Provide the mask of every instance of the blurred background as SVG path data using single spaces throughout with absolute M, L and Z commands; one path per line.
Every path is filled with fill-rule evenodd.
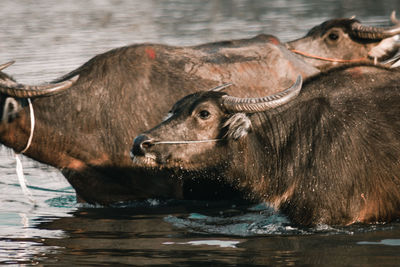
M 113 48 L 134 43 L 151 42 L 175 45 L 190 45 L 227 39 L 252 37 L 260 33 L 274 34 L 283 41 L 293 40 L 302 36 L 314 26 L 330 18 L 357 16 L 362 22 L 376 25 L 387 24 L 391 10 L 400 10 L 400 1 L 396 0 L 377 1 L 373 0 L 213 0 L 194 0 L 190 1 L 180 0 L 89 0 L 85 1 L 75 0 L 58 1 L 48 0 L 2 0 L 0 12 L 0 61 L 17 60 L 16 64 L 7 70 L 19 80 L 25 82 L 39 82 L 51 80 L 79 66 L 95 55 Z

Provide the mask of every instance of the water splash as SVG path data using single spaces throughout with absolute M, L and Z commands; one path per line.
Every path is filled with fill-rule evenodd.
M 204 245 L 213 246 L 217 246 L 221 248 L 237 248 L 236 245 L 240 243 L 240 241 L 232 240 L 193 240 L 195 241 L 181 242 L 165 242 L 161 244 L 166 245 L 176 245 L 174 244 L 183 245 L 192 245 L 197 246 Z
M 336 228 L 326 225 L 321 225 L 311 228 L 300 228 L 292 225 L 288 219 L 282 214 L 273 210 L 273 208 L 264 204 L 260 204 L 246 208 L 243 212 L 237 211 L 238 215 L 231 215 L 232 211 L 228 211 L 222 212 L 218 215 L 206 215 L 198 213 L 192 213 L 185 217 L 179 217 L 171 215 L 167 216 L 164 220 L 169 223 L 178 228 L 184 229 L 194 233 L 226 235 L 247 237 L 248 236 L 271 235 L 305 235 L 318 233 L 319 234 L 353 234 L 353 232 L 343 228 Z
M 76 196 L 74 195 L 61 195 L 63 196 L 56 197 L 46 200 L 45 199 L 45 203 L 49 205 L 50 207 L 61 208 L 72 208 L 76 207 Z
M 384 239 L 378 242 L 364 241 L 357 242 L 358 245 L 378 245 L 395 246 L 400 246 L 400 239 Z

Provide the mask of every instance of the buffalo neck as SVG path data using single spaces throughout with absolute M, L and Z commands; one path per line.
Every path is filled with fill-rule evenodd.
M 312 137 L 319 134 L 317 127 L 323 113 L 324 103 L 320 104 L 321 98 L 306 100 L 310 104 L 304 105 L 297 100 L 284 106 L 271 111 L 261 112 L 249 115 L 252 123 L 252 131 L 242 140 L 236 141 L 232 141 L 233 145 L 240 153 L 234 153 L 233 168 L 227 176 L 229 178 L 236 178 L 236 183 L 239 181 L 241 187 L 247 188 L 251 188 L 254 193 L 250 198 L 279 204 L 283 195 L 287 197 L 292 190 L 298 186 L 300 182 L 298 177 L 301 177 L 305 166 L 312 164 L 312 154 L 314 143 Z

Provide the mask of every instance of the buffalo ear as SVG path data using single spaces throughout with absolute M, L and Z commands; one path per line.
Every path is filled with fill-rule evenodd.
M 2 115 L 1 122 L 9 123 L 14 119 L 15 119 L 17 115 L 21 108 L 19 104 L 15 99 L 11 97 L 7 97 L 4 104 L 3 111 Z
M 230 138 L 237 140 L 247 135 L 251 128 L 251 122 L 249 118 L 247 117 L 245 113 L 236 113 L 228 119 L 224 124 L 224 128 L 227 128 L 227 133 L 226 131 L 225 137 Z

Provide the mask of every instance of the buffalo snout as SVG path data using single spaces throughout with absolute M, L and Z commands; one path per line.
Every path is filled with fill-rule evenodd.
M 131 156 L 132 158 L 136 156 L 145 156 L 146 153 L 148 149 L 154 145 L 154 140 L 149 137 L 143 134 L 141 134 L 136 137 L 133 142 L 133 146 L 131 150 Z

